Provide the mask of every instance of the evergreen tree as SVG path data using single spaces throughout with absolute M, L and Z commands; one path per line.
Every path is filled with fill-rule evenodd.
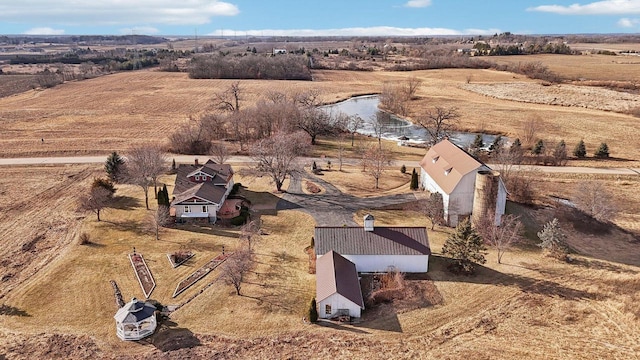
M 560 258 L 566 256 L 567 251 L 565 245 L 566 235 L 562 231 L 559 225 L 559 222 L 557 218 L 554 219 L 545 224 L 543 230 L 537 233 L 538 238 L 542 241 L 537 245 L 548 251 L 550 255 Z
M 162 189 L 158 191 L 157 201 L 159 206 L 170 206 L 170 202 L 167 187 L 166 189 L 166 184 L 164 184 Z
M 313 323 L 317 322 L 318 320 L 318 314 L 317 309 L 316 300 L 317 299 L 313 298 L 310 304 L 308 317 L 310 322 Z
M 594 154 L 595 157 L 598 158 L 609 158 L 610 154 L 609 153 L 609 149 L 607 144 L 603 142 L 600 145 L 596 152 Z
M 174 157 L 172 160 L 172 163 L 171 170 L 174 171 L 177 169 L 175 159 Z
M 458 224 L 454 233 L 449 236 L 443 246 L 442 250 L 443 254 L 450 256 L 454 261 L 456 266 L 456 270 L 468 274 L 472 274 L 475 269 L 475 264 L 484 264 L 486 261 L 484 254 L 485 248 L 481 237 L 472 226 L 468 219 Z
M 542 139 L 541 139 L 537 141 L 532 150 L 532 154 L 537 155 L 541 155 L 544 151 L 544 143 Z
M 586 147 L 584 141 L 581 139 L 574 149 L 573 152 L 573 156 L 577 157 L 578 158 L 584 158 L 586 155 Z
M 122 174 L 123 170 L 124 160 L 118 153 L 114 151 L 113 153 L 109 155 L 105 163 L 105 170 L 112 182 L 117 182 L 120 178 Z
M 482 134 L 476 134 L 476 135 L 472 144 L 472 147 L 476 149 L 479 149 L 483 147 L 484 145 Z
M 503 145 L 503 140 L 501 136 L 499 134 L 494 140 L 491 145 L 490 144 L 489 150 L 493 152 L 494 151 L 499 151 L 502 149 Z
M 413 190 L 417 190 L 419 186 L 418 175 L 415 168 L 414 167 L 412 174 L 410 185 L 410 189 Z

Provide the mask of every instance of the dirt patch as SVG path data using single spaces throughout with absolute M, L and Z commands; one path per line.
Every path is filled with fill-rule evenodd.
M 311 194 L 320 194 L 325 192 L 325 190 L 321 187 L 313 182 L 305 180 L 303 189 L 304 193 Z

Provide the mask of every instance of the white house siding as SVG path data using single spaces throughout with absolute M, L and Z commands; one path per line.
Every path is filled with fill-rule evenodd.
M 318 302 L 317 307 L 318 314 L 320 318 L 330 318 L 337 314 L 339 309 L 348 309 L 350 317 L 355 317 L 357 318 L 361 317 L 361 310 L 360 306 L 347 299 L 347 298 L 337 293 L 335 293 L 324 299 Z M 331 305 L 331 313 L 329 314 L 326 313 L 326 305 Z
M 354 263 L 358 272 L 375 272 L 375 273 L 388 271 L 390 267 L 395 267 L 398 271 L 408 273 L 425 273 L 428 269 L 428 255 L 354 255 L 340 254 L 345 258 Z
M 176 212 L 176 219 L 185 218 L 204 218 L 208 217 L 210 222 L 215 222 L 217 219 L 217 212 L 219 209 L 219 205 L 214 204 L 194 203 L 183 203 L 174 205 Z M 185 206 L 189 206 L 190 210 L 187 214 L 185 211 Z M 203 212 L 202 209 L 203 206 L 207 206 L 207 212 Z

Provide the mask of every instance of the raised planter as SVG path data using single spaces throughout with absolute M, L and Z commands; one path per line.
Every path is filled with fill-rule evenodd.
M 177 286 L 172 297 L 174 298 L 176 297 L 205 276 L 212 271 L 227 259 L 232 253 L 227 253 L 225 254 L 221 254 L 217 256 L 198 269 L 180 282 Z
M 146 299 L 148 299 L 151 293 L 155 289 L 156 284 L 146 263 L 143 258 L 141 254 L 135 253 L 128 255 L 130 261 L 134 269 L 134 271 L 145 296 Z

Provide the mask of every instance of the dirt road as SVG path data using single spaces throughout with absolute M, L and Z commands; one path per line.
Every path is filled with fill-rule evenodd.
M 606 168 L 584 167 L 577 167 L 565 166 L 561 167 L 528 165 L 521 165 L 519 166 L 514 166 L 512 170 L 534 171 L 532 170 L 548 173 L 569 173 L 590 174 L 613 175 L 640 175 L 640 168 Z M 55 164 L 79 164 L 104 163 L 107 156 L 77 156 L 75 157 L 50 157 L 28 158 L 0 158 L 0 166 L 38 165 Z M 192 162 L 197 158 L 206 158 L 206 156 L 184 155 L 169 155 L 167 159 L 174 159 L 178 163 L 188 163 Z M 249 164 L 254 161 L 248 156 L 232 156 L 228 162 L 232 164 Z M 404 163 L 408 167 L 419 167 L 418 161 L 394 161 L 391 165 L 397 167 Z M 344 159 L 343 163 L 354 165 L 358 163 L 359 159 Z M 305 163 L 310 163 L 318 158 L 304 158 Z M 499 168 L 499 166 L 488 164 L 493 168 Z M 336 162 L 337 164 L 337 159 L 329 159 Z

